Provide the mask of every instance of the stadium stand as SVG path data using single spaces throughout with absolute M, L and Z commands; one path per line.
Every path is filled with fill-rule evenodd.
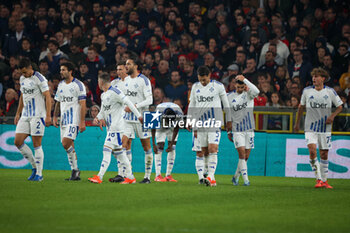
M 348 110 L 350 103 L 350 65 L 349 61 L 350 47 L 350 30 L 349 5 L 344 1 L 324 1 L 310 0 L 276 1 L 219 0 L 211 1 L 158 0 L 92 1 L 67 0 L 57 1 L 23 0 L 21 1 L 0 1 L 0 97 L 0 117 L 12 116 L 20 94 L 18 61 L 22 57 L 28 57 L 33 61 L 33 66 L 49 79 L 50 93 L 54 96 L 59 78 L 58 64 L 68 60 L 76 64 L 75 76 L 85 84 L 88 94 L 88 107 L 100 104 L 100 91 L 97 86 L 97 74 L 102 71 L 110 72 L 111 79 L 116 79 L 115 64 L 124 59 L 132 52 L 136 52 L 147 69 L 147 75 L 151 80 L 153 88 L 160 88 L 166 101 L 180 100 L 185 112 L 188 102 L 188 90 L 196 80 L 196 68 L 204 64 L 210 67 L 213 79 L 220 81 L 225 84 L 227 91 L 232 91 L 234 87 L 227 79 L 233 73 L 243 74 L 260 89 L 261 94 L 255 99 L 255 105 L 270 107 L 257 112 L 257 129 L 290 131 L 293 112 L 300 99 L 302 89 L 312 83 L 309 72 L 314 67 L 323 67 L 328 71 L 331 77 L 327 84 L 335 89 L 344 102 L 343 108 Z M 349 114 L 340 116 L 334 126 L 336 131 L 350 131 Z M 269 109 L 275 112 L 287 112 L 288 115 L 261 117 Z M 174 70 L 179 71 L 180 81 L 172 80 L 171 75 Z M 274 92 L 280 97 L 278 103 L 272 103 L 271 97 Z M 1 123 L 11 122 L 2 118 Z

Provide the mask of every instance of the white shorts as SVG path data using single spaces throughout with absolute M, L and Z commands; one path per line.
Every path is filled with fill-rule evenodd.
M 28 134 L 32 136 L 43 136 L 45 131 L 45 122 L 44 118 L 36 117 L 21 117 L 18 122 L 16 128 L 16 133 L 19 133 Z
M 122 149 L 122 135 L 124 135 L 120 132 L 107 132 L 107 135 L 105 140 L 104 145 L 112 149 L 113 150 L 118 149 Z
M 150 137 L 149 129 L 143 129 L 143 127 L 140 122 L 130 123 L 131 122 L 126 122 L 125 125 L 125 129 L 123 133 L 123 135 L 128 136 L 126 137 L 134 139 L 136 133 L 136 137 L 138 137 L 141 139 L 151 138 Z
M 253 149 L 254 147 L 254 132 L 250 131 L 251 132 L 234 132 L 233 135 L 234 142 L 235 148 L 244 147 L 246 148 L 244 149 Z
M 211 129 L 212 130 L 206 131 L 198 131 L 197 134 L 198 139 L 199 137 L 200 142 L 200 146 L 203 147 L 208 147 L 209 144 L 219 144 L 221 135 L 221 129 L 219 129 L 215 130 L 215 131 Z
M 64 138 L 68 138 L 73 140 L 73 142 L 76 138 L 78 134 L 79 128 L 77 125 L 63 125 L 65 126 L 61 126 L 60 129 L 61 143 L 63 139 Z
M 174 129 L 168 128 L 170 129 L 157 129 L 156 132 L 156 142 L 158 143 L 165 142 L 165 139 L 167 139 L 169 143 L 172 140 L 173 134 Z M 178 134 L 177 134 L 175 139 L 175 143 L 176 142 L 178 138 Z
M 194 136 L 194 132 L 192 130 L 192 151 L 197 151 L 195 152 L 200 151 L 201 151 L 201 148 L 200 141 L 197 133 L 197 137 Z
M 327 150 L 331 149 L 331 133 L 319 133 L 309 132 L 305 132 L 305 136 L 306 142 L 307 145 L 311 144 L 315 144 L 318 145 L 319 149 L 323 150 Z

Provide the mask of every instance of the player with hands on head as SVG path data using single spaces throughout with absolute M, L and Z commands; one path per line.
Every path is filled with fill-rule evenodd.
M 238 185 L 240 174 L 242 174 L 245 186 L 249 186 L 250 184 L 248 177 L 247 161 L 249 157 L 252 148 L 254 148 L 254 132 L 255 124 L 253 111 L 254 105 L 254 98 L 258 96 L 259 92 L 258 88 L 242 75 L 237 75 L 235 79 L 236 79 L 235 90 L 227 94 L 230 106 L 232 119 L 232 128 L 233 132 L 229 132 L 228 135 L 229 140 L 234 143 L 234 145 L 237 150 L 239 157 L 239 159 L 236 171 L 232 179 L 233 185 Z

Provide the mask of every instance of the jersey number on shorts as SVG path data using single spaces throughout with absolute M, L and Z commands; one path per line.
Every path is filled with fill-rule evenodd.
M 252 148 L 254 144 L 254 140 L 253 137 L 250 137 L 249 142 L 249 143 Z
M 76 128 L 72 126 L 70 126 L 69 129 L 69 133 L 70 133 L 74 134 L 76 130 Z
M 215 138 L 216 136 L 215 142 L 218 142 L 219 140 L 219 135 L 220 137 L 219 131 L 216 131 L 216 135 Z
M 112 138 L 115 138 L 113 137 L 117 136 L 118 144 L 119 145 L 123 144 L 122 143 L 120 136 L 120 134 L 118 133 L 108 133 L 108 137 L 107 141 L 112 141 L 111 137 Z
M 326 139 L 327 137 L 327 145 L 330 149 L 331 147 L 331 136 L 327 136 Z

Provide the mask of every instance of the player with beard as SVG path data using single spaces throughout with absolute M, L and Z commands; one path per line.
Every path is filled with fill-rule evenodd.
M 71 177 L 65 180 L 77 181 L 80 180 L 80 173 L 77 162 L 77 156 L 75 150 L 74 141 L 77 137 L 78 131 L 84 132 L 86 128 L 85 124 L 86 104 L 86 92 L 84 84 L 73 76 L 74 65 L 71 63 L 63 63 L 60 67 L 60 73 L 63 80 L 59 84 L 55 97 L 56 103 L 54 112 L 53 125 L 58 128 L 58 116 L 60 112 L 60 132 L 62 145 L 66 151 L 69 163 L 71 167 Z
M 124 86 L 120 88 L 124 93 L 128 97 L 142 115 L 144 111 L 149 111 L 149 105 L 151 105 L 153 101 L 151 84 L 148 78 L 139 71 L 139 69 L 141 66 L 138 57 L 132 54 L 126 62 L 126 70 L 128 75 L 125 79 L 123 83 Z M 139 183 L 151 183 L 150 178 L 152 170 L 153 160 L 153 153 L 151 148 L 150 139 L 150 133 L 147 129 L 143 129 L 142 125 L 138 119 L 127 105 L 124 110 L 125 111 L 124 120 L 126 121 L 124 133 L 123 138 L 123 147 L 127 149 L 127 155 L 131 164 L 132 160 L 131 145 L 132 141 L 135 137 L 139 137 L 145 154 L 145 174 L 144 179 Z

